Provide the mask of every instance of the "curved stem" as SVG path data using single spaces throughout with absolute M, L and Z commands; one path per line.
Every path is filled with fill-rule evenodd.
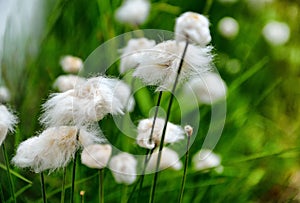
M 15 191 L 14 186 L 11 174 L 10 172 L 9 161 L 5 145 L 5 143 L 2 143 L 2 149 L 4 156 L 7 172 L 8 179 L 9 181 L 9 185 L 13 201 L 16 203 L 17 201 L 16 202 Z
M 179 76 L 183 65 L 184 59 L 184 57 L 186 53 L 188 45 L 188 41 L 187 39 L 184 49 L 180 62 L 176 77 L 172 90 L 166 115 L 166 117 L 164 125 L 161 139 L 159 147 L 158 155 L 157 159 L 156 168 L 152 185 L 151 190 L 149 202 L 152 203 L 154 202 L 155 193 L 158 176 L 159 172 L 158 173 L 161 158 L 164 141 L 166 132 L 167 126 L 171 111 L 171 109 L 177 84 L 179 80 Z

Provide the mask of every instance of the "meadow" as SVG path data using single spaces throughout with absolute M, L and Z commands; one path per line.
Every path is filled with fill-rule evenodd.
M 300 37 L 300 2 L 296 0 L 193 0 L 189 1 L 167 0 L 127 0 L 135 3 L 132 11 L 120 11 L 120 7 L 126 4 L 120 0 L 75 0 L 49 0 L 45 1 L 31 0 L 25 1 L 15 0 L 8 3 L 1 2 L 0 53 L 0 86 L 9 90 L 9 98 L 4 90 L 0 92 L 0 100 L 17 118 L 17 122 L 1 144 L 0 161 L 0 202 L 165 202 L 264 202 L 300 202 L 300 143 L 299 139 L 300 131 Z M 71 126 L 68 136 L 73 137 L 55 152 L 49 152 L 55 148 L 44 143 L 27 147 L 23 154 L 18 149 L 24 141 L 47 132 L 52 126 Z M 210 31 L 203 34 L 207 40 L 189 35 L 179 39 L 185 28 L 175 30 L 181 15 L 187 12 L 193 12 L 191 19 L 200 17 L 196 13 L 209 20 L 209 25 L 202 19 L 201 26 Z M 91 142 L 110 144 L 105 150 L 111 151 L 100 166 L 91 167 L 83 163 L 83 152 Z M 54 103 L 55 96 L 66 95 L 57 81 L 57 77 L 70 74 L 83 79 L 82 87 L 77 79 L 69 94 L 85 101 L 91 96 L 91 101 L 77 104 L 73 101 Z M 145 52 L 137 50 L 137 56 L 126 62 L 126 47 L 131 39 L 148 38 L 149 46 Z M 78 57 L 78 70 L 69 70 L 62 61 L 66 55 Z M 90 92 L 100 84 L 106 87 L 105 94 L 99 96 L 97 91 L 82 96 L 86 92 Z M 98 114 L 97 96 L 110 105 Z M 160 68 L 170 67 L 174 65 L 175 71 L 154 73 Z M 204 58 L 199 62 L 189 55 L 193 50 Z M 216 74 L 218 81 L 205 79 L 207 72 Z M 40 149 L 46 157 L 29 157 Z M 154 124 L 159 127 L 157 136 L 148 140 L 148 133 L 156 134 Z M 20 161 L 17 156 L 34 159 L 29 163 Z M 116 160 L 117 156 L 123 152 L 133 155 Z M 201 79 L 193 90 L 192 77 Z M 202 148 L 210 151 L 203 157 L 198 154 Z M 84 134 L 91 135 L 90 140 L 82 141 Z M 174 150 L 164 157 L 164 148 Z M 147 2 L 146 8 L 138 7 L 140 2 Z M 0 127 L 7 125 L 1 120 L 4 116 L 0 114 Z M 87 150 L 87 155 L 93 161 L 92 151 Z M 160 43 L 164 52 L 156 52 Z M 153 122 L 156 113 L 161 119 Z M 56 163 L 47 163 L 59 159 L 61 154 L 62 159 Z M 182 67 L 182 73 L 176 72 L 178 67 Z M 137 136 L 147 136 L 141 139 L 137 142 Z M 166 165 L 162 170 L 157 163 Z M 65 115 L 68 108 L 72 115 Z M 196 24 L 190 24 L 192 30 Z M 142 121 L 148 122 L 142 127 Z M 133 62 L 138 57 L 139 63 Z M 99 82 L 93 83 L 93 78 Z M 162 151 L 161 158 L 158 151 Z

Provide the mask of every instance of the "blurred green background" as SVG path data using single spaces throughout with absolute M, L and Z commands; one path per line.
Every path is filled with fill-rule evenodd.
M 300 170 L 299 166 L 300 124 L 300 25 L 300 0 L 219 0 L 195 0 L 189 1 L 165 0 L 163 1 L 151 1 L 151 10 L 147 21 L 139 29 L 161 29 L 173 31 L 176 17 L 186 11 L 204 13 L 209 17 L 211 24 L 212 45 L 214 46 L 215 62 L 217 68 L 228 87 L 226 124 L 221 138 L 214 151 L 221 155 L 224 171 L 221 175 L 214 172 L 202 173 L 191 170 L 188 171 L 184 202 L 300 202 Z M 11 12 L 8 18 L 1 20 L 3 31 L 1 52 L 1 85 L 5 85 L 10 89 L 12 96 L 11 108 L 15 110 L 20 121 L 15 134 L 8 136 L 6 143 L 10 158 L 14 155 L 17 145 L 22 141 L 34 135 L 42 129 L 38 122 L 42 104 L 53 90 L 52 83 L 63 72 L 58 62 L 62 55 L 71 54 L 86 59 L 92 51 L 104 42 L 125 32 L 131 31 L 136 28 L 118 23 L 114 17 L 115 9 L 121 5 L 121 0 L 58 0 L 48 0 L 41 2 L 32 0 L 27 2 L 15 1 L 1 3 L 3 11 L 9 8 Z M 166 170 L 161 174 L 158 185 L 157 202 L 167 201 L 176 203 L 182 172 Z M 38 175 L 25 170 L 12 169 L 33 182 L 29 184 L 14 175 L 16 189 L 20 191 L 17 202 L 29 202 L 41 199 Z M 277 46 L 269 44 L 262 35 L 263 27 L 272 20 L 284 22 L 289 26 L 290 36 L 287 43 Z M 78 195 L 80 190 L 86 190 L 86 202 L 97 202 L 96 188 L 97 182 L 96 171 L 80 166 L 77 180 L 83 182 L 75 188 Z M 239 34 L 233 39 L 228 39 L 222 36 L 218 30 L 218 21 L 226 16 L 234 18 L 239 23 Z M 46 184 L 50 202 L 58 202 L 60 197 L 61 170 L 46 177 Z M 105 180 L 105 202 L 119 202 L 123 187 L 114 183 L 111 175 L 107 170 Z M 207 129 L 203 127 L 199 131 L 191 150 L 192 155 L 199 150 Z M 0 167 L 0 176 L 5 198 L 9 198 L 6 175 L 4 169 Z M 113 126 L 111 118 L 106 118 L 104 134 Z M 209 114 L 203 114 L 202 125 L 206 126 L 210 122 Z M 145 179 L 145 197 L 151 184 L 151 177 Z M 140 118 L 145 116 L 136 111 L 132 117 Z M 200 111 L 210 110 L 210 106 L 201 106 Z M 4 162 L 1 154 L 1 167 Z M 133 186 L 128 189 L 129 193 Z

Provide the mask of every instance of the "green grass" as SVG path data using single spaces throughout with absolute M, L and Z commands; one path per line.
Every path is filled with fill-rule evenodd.
M 298 188 L 290 183 L 290 179 L 299 169 L 300 147 L 300 114 L 299 65 L 300 42 L 299 37 L 300 4 L 296 1 L 283 1 L 277 0 L 260 10 L 252 11 L 243 0 L 233 4 L 222 4 L 217 1 L 188 1 L 166 0 L 164 1 L 153 1 L 153 7 L 147 22 L 139 28 L 173 30 L 175 19 L 181 12 L 190 10 L 202 13 L 206 10 L 211 22 L 212 45 L 214 46 L 215 62 L 217 68 L 228 87 L 226 120 L 222 135 L 214 151 L 222 156 L 223 174 L 218 174 L 212 170 L 206 173 L 194 171 L 189 160 L 183 202 L 243 202 L 288 202 L 300 192 Z M 43 130 L 38 121 L 42 104 L 53 90 L 51 86 L 57 76 L 63 73 L 58 63 L 61 56 L 67 54 L 75 55 L 86 59 L 93 50 L 106 41 L 127 31 L 131 31 L 132 27 L 118 23 L 114 18 L 114 12 L 122 1 L 69 1 L 65 0 L 53 1 L 48 0 L 45 7 L 45 24 L 41 34 L 32 40 L 39 46 L 33 55 L 30 49 L 31 40 L 21 39 L 27 46 L 17 53 L 21 56 L 12 55 L 9 50 L 19 49 L 18 42 L 6 36 L 7 40 L 4 57 L 1 63 L 1 84 L 7 85 L 12 93 L 12 102 L 8 104 L 16 111 L 20 121 L 17 127 L 16 133 L 8 135 L 5 141 L 9 160 L 13 157 L 20 142 Z M 11 165 L 10 173 L 14 183 L 17 202 L 43 201 L 40 189 L 39 174 L 35 174 L 26 169 L 20 169 Z M 84 202 L 98 202 L 98 171 L 85 167 L 77 160 L 75 188 L 75 203 L 80 201 L 79 191 L 85 190 Z M 160 173 L 156 190 L 155 202 L 177 202 L 183 171 L 164 170 Z M 291 30 L 290 40 L 286 45 L 275 47 L 268 45 L 261 35 L 261 31 L 266 22 L 273 19 L 287 22 Z M 99 123 L 103 132 L 113 144 L 134 153 L 142 154 L 146 151 L 136 146 L 134 140 L 124 136 L 115 126 L 112 117 L 108 116 Z M 147 118 L 159 95 L 151 88 L 142 88 L 134 95 L 137 103 L 135 111 L 130 116 L 136 125 L 141 118 Z M 106 203 L 119 202 L 122 197 L 129 197 L 135 183 L 126 189 L 121 185 L 116 184 L 109 170 L 104 169 L 104 198 Z M 190 150 L 190 159 L 201 148 L 210 123 L 211 107 L 203 104 L 200 108 L 200 126 Z M 48 202 L 59 202 L 61 197 L 61 185 L 63 170 L 59 170 L 49 175 L 45 174 L 45 184 Z M 217 31 L 217 22 L 224 16 L 231 16 L 238 20 L 240 27 L 239 35 L 233 40 L 224 39 Z M 3 154 L 1 152 L 0 161 L 1 198 L 8 202 L 12 202 Z M 149 196 L 153 175 L 145 175 L 141 197 L 147 203 Z M 72 163 L 66 169 L 65 201 L 70 200 Z M 240 66 L 240 71 L 233 73 L 227 63 L 232 59 L 238 59 Z M 180 115 L 177 108 L 178 104 L 174 103 L 172 121 L 179 123 Z M 168 99 L 168 95 L 162 100 L 163 107 L 166 111 Z M 111 72 L 116 75 L 117 64 L 113 65 Z M 18 57 L 26 59 L 20 63 L 15 62 Z M 131 198 L 136 201 L 137 195 L 136 191 Z

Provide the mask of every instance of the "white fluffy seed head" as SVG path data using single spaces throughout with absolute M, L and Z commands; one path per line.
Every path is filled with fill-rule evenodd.
M 124 1 L 121 6 L 116 11 L 115 16 L 118 21 L 122 23 L 127 23 L 133 25 L 139 25 L 144 23 L 148 16 L 150 9 L 150 2 L 149 4 L 148 0 L 124 0 Z
M 276 46 L 282 45 L 288 42 L 288 41 L 290 37 L 290 29 L 288 25 L 284 22 L 283 22 L 272 21 L 267 24 L 264 27 L 262 32 L 265 39 L 269 44 Z
M 50 172 L 52 172 L 57 169 L 67 166 L 71 159 L 73 159 L 76 151 L 81 146 L 87 146 L 92 144 L 96 142 L 100 142 L 103 140 L 97 136 L 94 131 L 90 132 L 87 131 L 83 128 L 79 130 L 79 141 L 77 141 L 77 136 L 78 128 L 71 126 L 61 126 L 59 127 L 52 127 L 47 129 L 37 136 L 30 138 L 23 142 L 19 145 L 15 156 L 13 157 L 12 162 L 17 166 L 23 168 L 29 168 L 37 173 L 47 170 Z
M 112 149 L 111 145 L 107 144 L 93 144 L 84 148 L 81 155 L 81 162 L 85 165 L 91 168 L 100 169 L 104 168 L 107 164 L 111 155 L 112 151 Z
M 166 147 L 165 146 L 162 150 L 161 158 L 159 168 L 161 170 L 165 169 L 170 168 L 174 170 L 179 170 L 182 168 L 182 164 L 176 151 Z M 152 154 L 147 166 L 147 172 L 155 172 L 157 162 L 158 154 L 158 150 L 157 150 Z
M 12 113 L 8 110 L 6 106 L 0 104 L 0 146 L 1 146 L 6 137 L 6 136 L 8 132 L 12 132 L 16 123 L 17 123 L 17 117 Z
M 76 75 L 60 75 L 55 81 L 53 85 L 53 87 L 59 90 L 59 92 L 64 92 L 71 89 L 74 89 L 76 85 L 77 86 L 83 84 L 85 81 L 85 79 Z
M 230 17 L 223 17 L 218 23 L 218 30 L 221 35 L 226 38 L 230 39 L 234 39 L 237 35 L 239 31 L 239 25 L 237 21 L 234 18 Z
M 82 105 L 80 105 L 80 100 L 76 97 L 75 96 L 74 90 L 73 89 L 65 92 L 51 94 L 48 100 L 44 103 L 42 107 L 44 112 L 43 113 L 40 118 L 40 122 L 47 127 L 56 126 L 77 124 L 78 122 L 79 124 L 83 123 L 86 119 L 84 112 L 80 111 L 85 108 L 78 108 Z
M 175 38 L 177 42 L 184 41 L 188 40 L 191 43 L 195 43 L 200 45 L 201 46 L 205 46 L 211 41 L 211 37 L 209 27 L 209 20 L 204 16 L 197 13 L 191 12 L 186 12 L 182 14 L 176 19 L 175 32 Z
M 4 86 L 1 86 L 0 89 L 0 103 L 2 103 L 9 102 L 11 98 L 9 90 Z
M 137 139 L 137 144 L 142 147 L 145 148 L 152 149 L 156 146 L 158 146 L 161 140 L 162 133 L 165 121 L 165 119 L 161 118 L 156 118 L 155 124 L 152 137 L 152 142 L 149 142 L 151 130 L 153 122 L 153 118 L 149 118 L 151 119 L 144 119 L 140 121 L 137 128 L 138 132 Z M 184 139 L 184 130 L 178 125 L 176 125 L 170 122 L 168 122 L 165 136 L 164 143 L 174 143 Z
M 83 68 L 83 64 L 82 60 L 78 57 L 73 56 L 69 55 L 65 55 L 67 56 L 63 56 L 60 61 L 60 65 L 61 65 L 64 72 L 69 73 L 77 73 Z
M 83 99 L 88 101 L 90 106 L 87 110 L 88 115 L 92 120 L 96 121 L 100 120 L 109 113 L 113 115 L 119 114 L 123 114 L 125 108 L 125 104 L 121 102 L 123 98 L 120 98 L 118 94 L 119 93 L 116 89 L 116 85 L 119 85 L 117 79 L 111 79 L 99 76 L 100 77 L 96 77 L 88 79 L 86 83 L 75 89 L 75 94 L 77 98 Z M 122 95 L 122 93 L 119 94 Z
M 145 52 L 138 54 L 138 59 L 139 63 L 138 67 L 134 70 L 133 76 L 141 79 L 148 85 L 155 85 L 159 86 L 157 90 L 170 90 L 174 83 L 185 45 L 185 42 L 175 43 L 177 42 L 173 40 L 169 40 L 161 43 L 150 49 Z M 213 57 L 211 53 L 211 47 L 200 47 L 190 44 L 187 49 L 184 61 L 179 79 L 182 81 L 196 75 L 202 74 L 207 71 L 211 69 L 211 66 Z
M 139 38 L 135 39 L 131 39 L 128 41 L 127 46 L 122 49 L 121 51 L 122 53 L 120 61 L 120 65 L 119 69 L 121 74 L 125 73 L 126 71 L 130 69 L 135 68 L 138 66 L 138 63 L 136 54 L 144 51 L 155 46 L 156 42 L 153 40 L 152 40 L 145 38 Z
M 201 149 L 200 151 L 195 154 L 192 160 L 193 164 L 195 170 L 203 171 L 208 169 L 215 168 L 221 166 L 221 160 L 220 156 L 219 156 L 208 149 Z
M 132 184 L 136 179 L 136 174 L 137 160 L 131 155 L 127 153 L 123 152 L 124 153 L 121 153 L 112 157 L 109 164 L 109 167 L 116 182 L 118 183 L 122 183 L 128 185 Z
M 227 88 L 226 84 L 218 74 L 210 72 L 207 73 L 202 75 L 202 77 L 192 78 L 186 85 L 186 89 L 188 92 L 190 88 L 191 89 L 198 99 L 200 103 L 209 104 L 215 103 L 217 101 L 226 97 L 227 92 Z
M 48 127 L 50 126 L 71 125 L 80 125 L 101 120 L 105 115 L 110 114 L 114 115 L 121 114 L 128 108 L 133 108 L 134 102 L 133 98 L 130 94 L 130 88 L 124 83 L 115 79 L 111 79 L 99 76 L 99 77 L 90 78 L 85 82 L 71 90 L 61 93 L 56 93 L 51 95 L 47 102 L 43 104 L 43 113 L 40 119 L 41 123 Z M 126 105 L 129 104 L 129 107 Z

